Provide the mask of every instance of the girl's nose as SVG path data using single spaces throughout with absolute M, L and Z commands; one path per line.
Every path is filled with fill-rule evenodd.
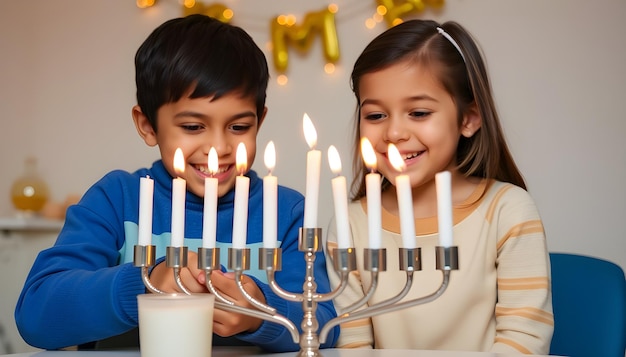
M 384 140 L 389 143 L 394 143 L 403 141 L 408 140 L 409 133 L 401 118 L 395 117 L 390 116 L 385 122 L 386 126 L 384 129 Z

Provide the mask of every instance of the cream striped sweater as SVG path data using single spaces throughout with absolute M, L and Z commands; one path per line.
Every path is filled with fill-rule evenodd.
M 342 324 L 338 347 L 365 347 L 407 349 L 483 351 L 535 354 L 548 354 L 553 328 L 549 259 L 543 226 L 534 202 L 526 191 L 514 185 L 491 180 L 483 180 L 473 194 L 463 203 L 453 208 L 454 224 L 454 243 L 459 249 L 459 270 L 452 271 L 449 287 L 440 298 L 427 304 L 359 321 Z M 405 300 L 430 294 L 438 288 L 442 280 L 441 272 L 435 269 L 434 247 L 438 245 L 437 222 L 435 217 L 415 221 L 417 247 L 422 247 L 422 271 L 415 272 L 413 286 Z M 350 203 L 350 224 L 357 256 L 358 270 L 351 274 L 349 287 L 334 302 L 337 308 L 346 307 L 363 295 L 371 283 L 371 273 L 362 269 L 363 248 L 368 245 L 366 201 Z M 380 274 L 378 289 L 370 302 L 378 302 L 396 295 L 406 283 L 406 273 L 398 270 L 398 248 L 402 246 L 399 218 L 383 210 L 383 248 L 387 248 L 387 271 Z M 335 221 L 329 227 L 326 248 L 329 257 L 336 246 Z M 333 288 L 339 283 L 330 258 L 326 260 Z

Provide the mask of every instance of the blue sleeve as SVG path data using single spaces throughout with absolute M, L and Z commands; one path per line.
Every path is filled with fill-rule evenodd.
M 291 219 L 286 228 L 286 233 L 281 244 L 283 269 L 275 274 L 276 281 L 280 287 L 289 292 L 301 293 L 305 280 L 306 264 L 303 252 L 299 251 L 298 244 L 299 230 L 301 226 L 303 209 L 302 205 L 296 205 L 291 213 Z M 276 352 L 299 351 L 299 345 L 293 342 L 291 335 L 284 326 L 271 322 L 263 321 L 259 329 L 253 333 L 236 335 L 240 339 L 252 343 L 270 352 Z M 302 302 L 289 302 L 276 295 L 268 285 L 254 279 L 264 294 L 268 305 L 276 308 L 277 312 L 285 316 L 297 326 L 301 334 L 300 324 L 304 316 Z M 325 293 L 330 291 L 330 285 L 326 269 L 325 257 L 322 251 L 316 254 L 314 265 L 314 275 L 318 293 Z M 320 328 L 327 322 L 337 316 L 332 301 L 326 301 L 317 303 L 316 317 Z M 326 341 L 320 348 L 330 348 L 335 346 L 339 333 L 339 329 L 337 325 L 329 334 Z
M 54 246 L 41 252 L 36 259 L 26 281 L 15 310 L 15 319 L 20 334 L 29 345 L 44 349 L 56 349 L 89 342 L 123 333 L 138 325 L 136 296 L 145 292 L 139 268 L 130 263 L 118 265 L 119 249 L 124 241 L 123 221 L 119 216 L 123 208 L 114 206 L 114 202 L 121 202 L 116 195 L 122 195 L 123 188 L 104 185 L 95 185 L 85 195 L 79 204 L 68 208 L 65 224 Z

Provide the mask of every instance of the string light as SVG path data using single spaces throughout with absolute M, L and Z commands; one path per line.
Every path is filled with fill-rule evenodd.
M 228 8 L 223 11 L 223 16 L 224 18 L 229 20 L 233 18 L 234 14 L 233 10 L 229 8 Z
M 288 81 L 288 77 L 286 75 L 282 74 L 280 74 L 277 78 L 277 84 L 281 85 L 282 86 L 286 85 Z
M 136 3 L 137 7 L 142 8 L 142 9 L 145 8 L 151 7 L 155 5 L 156 0 L 136 0 Z
M 288 77 L 283 72 L 288 66 L 288 46 L 296 47 L 302 52 L 306 52 L 313 43 L 312 37 L 320 35 L 323 39 L 324 53 L 327 62 L 323 66 L 324 73 L 331 75 L 336 72 L 335 61 L 339 60 L 339 47 L 335 25 L 335 17 L 339 10 L 339 6 L 335 3 L 330 3 L 323 10 L 306 13 L 302 24 L 298 26 L 296 16 L 292 14 L 280 14 L 273 19 L 272 30 L 273 40 L 281 42 L 278 46 L 270 40 L 265 46 L 268 51 L 274 53 L 274 66 L 279 74 L 276 80 L 279 85 L 287 85 Z M 369 0 L 378 4 L 373 15 L 365 20 L 365 27 L 370 30 L 375 28 L 378 24 L 386 19 L 387 27 L 395 26 L 403 22 L 402 16 L 423 11 L 424 7 L 428 5 L 435 8 L 442 7 L 446 0 Z M 183 7 L 183 16 L 198 13 L 213 17 L 223 22 L 230 22 L 235 15 L 233 10 L 219 2 L 213 2 L 206 5 L 195 0 L 175 0 Z M 136 0 L 137 7 L 144 9 L 155 5 L 158 0 Z M 342 15 L 351 17 L 355 14 L 345 14 L 342 7 Z

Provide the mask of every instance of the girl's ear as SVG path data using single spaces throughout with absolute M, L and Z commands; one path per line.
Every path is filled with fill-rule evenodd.
M 466 111 L 463 116 L 463 121 L 461 127 L 461 133 L 464 137 L 469 138 L 473 136 L 480 128 L 482 124 L 482 119 L 477 107 L 476 103 L 472 103 Z
M 156 133 L 154 129 L 150 123 L 146 115 L 142 112 L 141 108 L 136 104 L 132 109 L 132 114 L 133 120 L 135 124 L 137 132 L 148 146 L 153 147 L 157 145 Z

